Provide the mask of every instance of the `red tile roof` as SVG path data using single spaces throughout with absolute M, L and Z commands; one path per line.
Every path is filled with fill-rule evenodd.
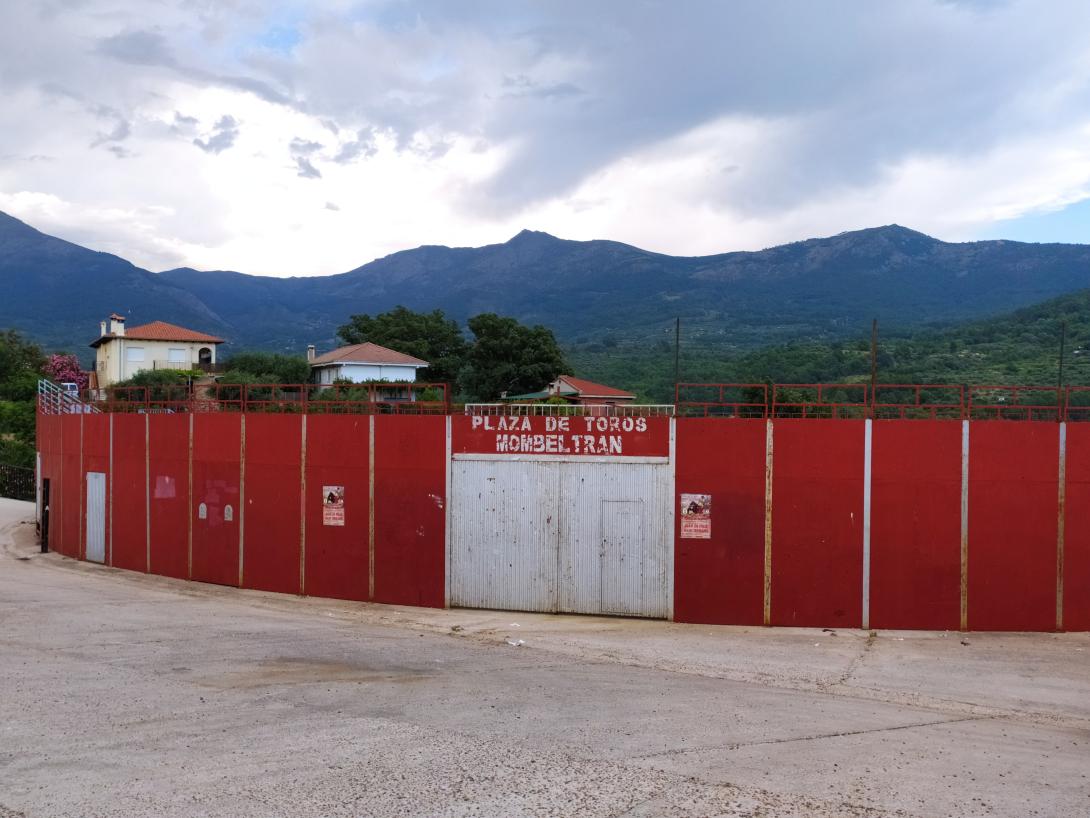
M 148 324 L 126 328 L 123 336 L 112 333 L 106 333 L 89 346 L 96 347 L 105 341 L 118 337 L 122 337 L 128 340 L 190 342 L 215 344 L 224 343 L 224 339 L 161 321 L 155 321 Z
M 428 362 L 419 359 L 370 342 L 345 346 L 320 355 L 310 362 L 312 366 L 334 365 L 341 363 L 376 364 L 386 364 L 424 367 L 429 366 Z
M 628 398 L 635 399 L 635 394 L 575 377 L 565 375 L 557 379 L 566 384 L 578 393 L 580 397 L 614 398 Z

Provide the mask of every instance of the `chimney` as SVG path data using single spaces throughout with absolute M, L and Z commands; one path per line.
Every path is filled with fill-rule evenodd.
M 100 337 L 105 336 L 107 331 L 107 325 L 106 321 L 100 321 Z
M 113 312 L 110 316 L 110 332 L 114 335 L 120 337 L 124 337 L 125 333 L 125 326 L 124 328 L 125 317 Z
M 307 346 L 307 362 L 313 362 L 316 356 L 316 350 L 315 345 L 311 344 Z

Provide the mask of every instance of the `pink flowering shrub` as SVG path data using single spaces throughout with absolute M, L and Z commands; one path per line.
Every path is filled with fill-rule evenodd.
M 73 354 L 52 354 L 47 359 L 43 371 L 46 376 L 57 383 L 69 382 L 76 383 L 80 390 L 86 389 L 88 382 L 88 375 L 81 370 L 78 360 Z

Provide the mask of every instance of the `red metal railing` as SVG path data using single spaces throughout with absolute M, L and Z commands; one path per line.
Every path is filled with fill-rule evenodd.
M 707 417 L 767 418 L 769 406 L 769 389 L 767 384 L 701 383 L 675 385 L 675 404 L 677 414 L 681 416 Z
M 927 384 L 877 384 L 872 391 L 868 384 L 678 383 L 675 388 L 675 414 L 682 417 L 763 418 L 825 418 L 1027 420 L 1090 422 L 1090 386 L 1035 386 Z M 454 409 L 447 384 L 213 384 L 201 385 L 172 385 L 141 387 L 115 387 L 85 390 L 80 399 L 70 398 L 73 407 L 58 408 L 39 400 L 39 411 L 45 414 L 82 411 L 153 413 L 236 412 L 359 414 L 450 414 Z M 625 413 L 637 414 L 638 406 L 625 407 Z
M 82 403 L 103 412 L 182 413 L 237 412 L 359 414 L 447 414 L 451 411 L 447 384 L 236 384 L 217 383 L 193 386 L 181 385 L 138 387 L 115 387 L 85 390 Z
M 772 417 L 777 418 L 866 418 L 869 409 L 867 384 L 774 384 L 772 388 Z
M 1067 386 L 1064 391 L 1064 416 L 1067 421 L 1081 422 L 1090 421 L 1090 386 Z
M 1059 421 L 1065 418 L 1064 391 L 1056 387 L 984 385 L 968 387 L 968 399 L 965 416 L 971 419 L 1046 420 Z
M 872 398 L 872 417 L 879 419 L 962 419 L 965 414 L 965 388 L 960 385 L 939 384 L 933 385 L 879 384 L 874 387 Z
M 968 386 L 953 384 L 877 384 L 872 391 L 868 384 L 783 384 L 685 383 L 676 385 L 677 414 L 681 416 L 722 417 L 743 417 L 742 408 L 749 409 L 754 417 L 795 418 L 955 419 L 1090 421 L 1090 386 L 1015 386 L 999 385 Z M 739 395 L 770 395 L 766 414 L 761 415 L 759 399 L 747 402 L 739 399 Z

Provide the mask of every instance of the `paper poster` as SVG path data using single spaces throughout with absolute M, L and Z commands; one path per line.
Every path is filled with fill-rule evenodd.
M 688 539 L 711 539 L 711 496 L 706 494 L 694 494 L 682 493 L 681 498 L 681 514 L 680 537 Z
M 323 526 L 344 526 L 345 522 L 344 499 L 344 486 L 323 486 Z

